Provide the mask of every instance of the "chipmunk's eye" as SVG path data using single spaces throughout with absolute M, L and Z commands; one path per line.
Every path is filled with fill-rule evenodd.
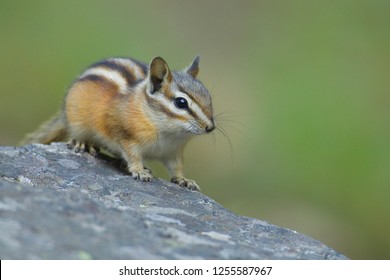
M 188 109 L 189 107 L 188 108 L 188 103 L 186 99 L 182 97 L 179 97 L 174 99 L 174 103 L 177 108 L 184 109 Z

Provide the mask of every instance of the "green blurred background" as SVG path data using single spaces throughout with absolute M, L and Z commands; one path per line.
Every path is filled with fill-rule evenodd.
M 156 55 L 164 57 L 172 68 L 181 69 L 190 63 L 196 54 L 201 54 L 201 69 L 199 77 L 212 93 L 216 112 L 221 113 L 219 125 L 227 129 L 229 140 L 220 133 L 195 139 L 186 150 L 186 168 L 188 177 L 196 179 L 205 193 L 235 213 L 262 219 L 312 236 L 353 259 L 390 259 L 390 109 L 390 1 L 373 0 L 369 1 L 173 1 L 18 1 L 0 0 L 0 145 L 16 145 L 25 134 L 31 131 L 57 111 L 67 88 L 74 78 L 88 65 L 103 58 L 113 56 L 131 56 L 148 63 Z M 167 177 L 160 165 L 154 163 L 158 176 Z

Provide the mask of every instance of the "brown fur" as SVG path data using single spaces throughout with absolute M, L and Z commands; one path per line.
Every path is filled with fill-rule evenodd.
M 110 140 L 120 140 L 124 139 L 141 143 L 152 141 L 156 136 L 156 129 L 141 109 L 142 96 L 134 95 L 133 94 L 121 95 L 117 93 L 118 88 L 114 84 L 107 81 L 105 86 L 89 81 L 77 82 L 70 90 L 66 99 L 66 104 L 65 104 L 67 120 L 69 126 L 80 126 L 88 129 L 92 133 L 101 135 Z

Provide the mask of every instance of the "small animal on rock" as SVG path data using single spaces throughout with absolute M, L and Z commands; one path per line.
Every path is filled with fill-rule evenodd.
M 70 87 L 65 97 L 62 110 L 54 117 L 43 125 L 35 132 L 28 135 L 24 143 L 39 143 L 48 144 L 52 142 L 69 141 L 71 147 L 77 152 L 88 152 L 94 155 L 102 148 L 125 160 L 129 172 L 133 178 L 142 181 L 151 181 L 152 177 L 151 171 L 144 166 L 144 159 L 154 159 L 162 161 L 170 173 L 171 181 L 183 187 L 193 190 L 200 190 L 195 181 L 185 178 L 183 172 L 183 151 L 186 144 L 194 135 L 206 134 L 212 132 L 216 126 L 214 118 L 212 101 L 209 92 L 203 84 L 196 78 L 199 71 L 199 55 L 188 67 L 180 71 L 171 71 L 164 59 L 157 57 L 153 58 L 149 65 L 130 58 L 110 58 L 96 63 L 87 68 Z

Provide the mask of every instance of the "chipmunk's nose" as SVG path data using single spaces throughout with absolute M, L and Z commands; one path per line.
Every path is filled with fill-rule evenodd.
M 210 126 L 206 126 L 205 131 L 206 129 L 207 134 L 208 133 L 212 132 L 215 128 L 215 123 L 213 118 Z
M 208 133 L 212 132 L 215 128 L 214 124 L 213 126 L 209 126 L 211 127 L 207 126 L 206 128 L 206 132 Z

